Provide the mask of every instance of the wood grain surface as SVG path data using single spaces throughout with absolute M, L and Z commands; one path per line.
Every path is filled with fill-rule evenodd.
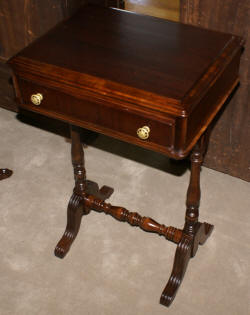
M 12 84 L 11 75 L 11 71 L 9 67 L 5 64 L 0 62 L 0 99 L 1 101 L 0 106 L 6 109 L 14 111 L 17 111 L 17 105 L 15 101 L 14 100 L 14 89 Z
M 0 29 L 0 56 L 2 60 L 6 60 L 21 49 L 26 46 L 37 37 L 43 34 L 50 29 L 60 21 L 69 16 L 86 1 L 82 0 L 45 0 L 41 1 L 37 0 L 10 0 L 6 1 L 0 1 L 0 14 L 1 18 Z
M 238 69 L 242 46 L 242 38 L 232 35 L 203 29 L 187 25 L 125 11 L 96 6 L 85 6 L 70 19 L 60 24 L 8 61 L 15 74 L 15 86 L 22 107 L 56 118 L 160 152 L 177 159 L 185 158 L 211 122 L 224 103 L 226 98 L 238 82 Z M 150 136 L 144 139 L 138 136 L 137 131 L 146 127 L 151 130 Z M 31 96 L 40 99 L 38 104 L 31 99 Z M 68 99 L 67 95 L 73 96 Z
M 71 19 L 61 24 L 23 50 L 17 57 L 23 58 L 42 63 L 59 67 L 106 80 L 105 84 L 110 90 L 113 82 L 178 101 L 183 99 L 212 64 L 224 51 L 226 56 L 239 46 L 240 39 L 233 39 L 231 35 L 202 29 L 169 21 L 156 19 L 148 16 L 138 15 L 127 12 L 107 9 L 95 6 L 89 6 L 81 10 Z M 223 65 L 219 63 L 218 68 Z M 215 74 L 217 66 L 213 71 Z M 209 85 L 206 80 L 205 85 Z M 103 82 L 101 88 L 104 89 Z M 229 48 L 229 52 L 225 52 Z
M 249 107 L 250 99 L 250 64 L 249 60 L 250 56 L 250 0 L 227 0 L 223 1 L 217 0 L 183 0 L 181 3 L 181 21 L 183 22 L 201 26 L 207 28 L 226 32 L 230 32 L 244 37 L 246 41 L 245 50 L 241 59 L 240 76 L 240 86 L 238 90 L 232 98 L 224 111 L 219 118 L 212 133 L 210 144 L 205 161 L 205 165 L 209 167 L 246 180 L 250 182 L 250 111 Z

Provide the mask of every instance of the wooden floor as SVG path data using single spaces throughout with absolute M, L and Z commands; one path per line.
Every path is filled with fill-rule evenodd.
M 126 0 L 125 3 L 125 9 L 127 10 L 136 12 L 146 14 L 163 18 L 171 20 L 178 21 L 179 20 L 179 16 L 180 0 Z

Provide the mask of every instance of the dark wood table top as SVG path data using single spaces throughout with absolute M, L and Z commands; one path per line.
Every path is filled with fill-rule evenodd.
M 133 111 L 141 114 L 157 116 L 168 115 L 171 124 L 175 124 L 177 129 L 171 137 L 175 137 L 169 146 L 174 146 L 174 155 L 184 156 L 191 148 L 218 111 L 224 102 L 225 95 L 230 94 L 238 79 L 238 67 L 240 51 L 242 46 L 242 39 L 233 35 L 217 32 L 121 10 L 91 6 L 86 6 L 81 9 L 71 18 L 63 22 L 26 48 L 9 61 L 15 73 L 19 77 L 54 88 L 78 97 L 85 97 L 99 99 L 125 111 Z M 205 103 L 201 104 L 205 96 L 217 84 L 218 86 L 212 99 L 205 101 L 215 103 L 210 109 Z M 191 122 L 176 121 L 176 117 L 182 118 L 193 117 Z M 227 79 L 223 78 L 224 91 L 217 83 L 223 74 Z M 187 124 L 193 124 L 189 134 L 183 130 Z M 148 147 L 145 143 L 136 141 L 136 143 Z M 203 114 L 203 119 L 198 123 L 199 116 Z M 228 74 L 224 74 L 228 68 L 232 68 Z M 195 112 L 194 108 L 204 108 Z M 105 129 L 103 133 L 110 134 Z M 92 129 L 101 130 L 95 127 Z M 165 151 L 156 149 L 161 152 Z
M 220 54 L 231 39 L 231 35 L 214 32 L 174 22 L 161 20 L 157 18 L 135 14 L 118 10 L 113 10 L 94 7 L 86 7 L 71 19 L 60 25 L 22 52 L 22 56 L 48 64 L 54 65 L 126 85 L 165 96 L 177 99 L 183 98 L 193 85 L 202 75 L 214 60 Z

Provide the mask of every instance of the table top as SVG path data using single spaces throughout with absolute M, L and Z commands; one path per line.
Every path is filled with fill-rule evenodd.
M 230 45 L 231 49 L 239 48 L 235 44 L 239 39 L 231 35 L 212 31 L 148 16 L 135 14 L 127 11 L 92 6 L 82 7 L 74 17 L 60 24 L 22 51 L 19 56 L 48 65 L 52 65 L 82 74 L 87 74 L 100 81 L 100 85 L 111 87 L 113 82 L 121 84 L 120 89 L 131 87 L 131 95 L 136 91 L 141 97 L 149 98 L 156 95 L 167 99 L 174 104 L 178 103 L 182 100 L 213 64 L 225 51 Z
M 165 154 L 174 158 L 182 158 L 186 156 L 209 125 L 237 84 L 239 64 L 243 42 L 240 37 L 199 28 L 187 25 L 116 9 L 93 6 L 84 6 L 74 16 L 58 25 L 12 58 L 9 62 L 15 74 L 14 79 L 17 95 L 21 106 L 27 109 L 121 139 Z M 31 97 L 40 98 L 38 107 L 34 105 Z

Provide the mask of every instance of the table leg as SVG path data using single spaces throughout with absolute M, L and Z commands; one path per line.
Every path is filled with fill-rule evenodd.
M 199 215 L 200 189 L 200 172 L 208 141 L 208 133 L 201 137 L 194 148 L 191 155 L 191 172 L 189 185 L 187 193 L 185 225 L 182 231 L 173 227 L 160 224 L 148 217 L 143 217 L 135 212 L 131 212 L 122 207 L 116 207 L 104 202 L 113 192 L 112 188 L 104 186 L 100 189 L 96 183 L 86 180 L 86 173 L 84 165 L 84 154 L 80 138 L 80 133 L 77 127 L 71 126 L 72 150 L 72 162 L 74 170 L 75 186 L 68 207 L 66 229 L 61 239 L 57 245 L 55 251 L 57 257 L 62 258 L 66 255 L 78 233 L 80 227 L 82 215 L 89 213 L 91 209 L 111 215 L 118 220 L 127 222 L 134 226 L 138 226 L 145 231 L 157 233 L 166 237 L 166 239 L 177 243 L 177 247 L 172 272 L 169 280 L 161 296 L 160 303 L 166 306 L 171 304 L 181 284 L 187 268 L 190 258 L 195 256 L 199 245 L 203 245 L 213 230 L 213 226 L 207 223 L 200 223 L 198 220 Z
M 0 169 L 0 180 L 6 179 L 7 178 L 11 176 L 13 172 L 12 170 L 6 169 Z
M 58 243 L 55 249 L 55 255 L 60 258 L 64 258 L 71 246 L 77 235 L 80 228 L 82 216 L 83 214 L 87 214 L 91 211 L 85 206 L 84 199 L 85 194 L 91 194 L 103 200 L 108 199 L 113 192 L 113 189 L 107 186 L 103 186 L 100 190 L 97 183 L 90 181 L 86 180 L 86 172 L 84 164 L 84 153 L 80 138 L 80 128 L 71 125 L 71 138 L 72 142 L 71 149 L 72 163 L 74 171 L 75 185 L 73 192 L 68 205 L 67 214 L 67 222 L 66 229 L 62 237 Z
M 191 257 L 194 257 L 198 249 L 198 244 L 203 245 L 213 230 L 213 225 L 198 222 L 199 214 L 199 208 L 201 192 L 200 189 L 200 175 L 201 167 L 206 152 L 209 134 L 208 131 L 197 143 L 192 152 L 191 157 L 191 171 L 186 204 L 187 208 L 186 212 L 185 223 L 183 231 L 184 232 L 181 240 L 177 247 L 172 272 L 169 280 L 161 296 L 160 303 L 168 307 L 172 302 L 182 281 L 188 264 Z

